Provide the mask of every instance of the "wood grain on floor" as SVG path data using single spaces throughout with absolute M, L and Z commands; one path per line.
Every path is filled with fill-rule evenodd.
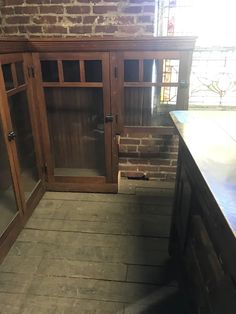
M 135 194 L 135 195 L 121 194 L 115 195 L 76 193 L 47 192 L 39 204 L 29 221 L 0 267 L 0 313 L 4 314 L 55 313 L 77 314 L 99 313 L 128 314 L 133 313 L 188 314 L 184 298 L 178 288 L 175 274 L 168 255 L 168 238 L 172 200 L 171 196 Z

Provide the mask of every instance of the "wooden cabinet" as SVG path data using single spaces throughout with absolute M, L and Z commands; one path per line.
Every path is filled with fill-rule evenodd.
M 32 40 L 0 38 L 0 184 L 0 259 L 8 249 L 43 194 L 45 190 L 95 192 L 118 192 L 118 134 L 122 133 L 125 126 L 150 127 L 162 128 L 170 124 L 168 111 L 174 109 L 187 108 L 188 98 L 188 83 L 191 64 L 191 59 L 195 41 L 194 37 L 165 37 L 149 39 L 36 39 Z
M 224 167 L 234 167 L 236 147 L 229 130 L 220 128 L 221 123 L 227 124 L 226 120 L 221 121 L 220 114 L 214 124 L 214 112 L 210 115 L 195 113 L 180 112 L 172 114 L 177 129 L 180 135 L 178 170 L 169 249 L 171 254 L 180 262 L 184 275 L 188 293 L 196 313 L 233 314 L 236 308 L 236 260 L 235 217 L 235 211 L 230 210 L 230 216 L 228 210 L 236 207 L 235 196 L 235 177 L 232 177 L 229 183 Z M 199 134 L 198 125 L 202 128 L 201 132 L 205 134 L 204 138 Z M 217 151 L 221 156 L 213 155 Z M 221 197 L 223 192 L 226 197 Z M 214 135 L 218 135 L 217 140 Z
M 47 189 L 94 192 L 118 192 L 118 144 L 117 135 L 122 133 L 124 127 L 153 127 L 162 128 L 171 125 L 169 110 L 188 108 L 188 88 L 192 54 L 195 38 L 162 39 L 160 38 L 151 40 L 87 40 L 75 41 L 58 39 L 52 42 L 40 40 L 32 42 L 33 50 L 38 51 L 33 53 L 35 79 L 37 86 L 36 91 L 42 126 L 42 133 Z

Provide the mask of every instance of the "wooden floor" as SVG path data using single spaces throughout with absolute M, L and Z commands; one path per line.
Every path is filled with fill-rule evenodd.
M 93 313 L 112 313 L 129 314 L 133 313 L 178 314 L 185 314 L 190 313 L 187 309 L 184 295 L 179 292 L 175 273 L 169 259 L 167 250 L 172 198 L 162 192 L 154 196 L 142 193 L 134 194 L 119 194 L 115 195 L 75 193 L 47 192 L 1 266 L 0 267 L 0 314 L 25 314 L 64 313 L 68 314 Z

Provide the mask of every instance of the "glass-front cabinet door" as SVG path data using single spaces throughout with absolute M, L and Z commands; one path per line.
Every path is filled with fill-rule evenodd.
M 119 124 L 120 130 L 124 127 L 164 127 L 172 125 L 171 120 L 168 113 L 173 110 L 183 109 L 187 109 L 188 99 L 188 82 L 184 79 L 188 76 L 187 72 L 190 70 L 188 57 L 186 53 L 174 51 L 157 52 L 126 52 L 113 54 L 111 58 L 112 62 L 112 66 L 116 75 L 112 75 L 112 83 L 113 93 L 112 102 L 116 108 L 118 114 L 120 118 Z
M 1 119 L 0 122 L 0 238 L 3 233 L 14 219 L 18 213 L 18 206 L 16 201 L 15 192 L 13 181 L 12 174 L 9 162 L 9 158 L 7 150 L 5 141 L 3 127 Z
M 40 97 L 43 99 L 44 105 L 41 109 L 44 122 L 44 142 L 45 156 L 48 179 L 48 187 L 54 189 L 64 189 L 82 191 L 104 192 L 117 190 L 117 184 L 113 177 L 113 160 L 112 156 L 113 152 L 113 137 L 112 132 L 113 118 L 110 103 L 109 58 L 108 53 L 79 53 L 75 54 L 67 53 L 53 54 L 47 53 L 34 56 L 35 66 L 39 71 L 38 81 L 41 86 L 42 93 Z
M 4 126 L 0 131 L 7 136 L 7 145 L 10 156 L 8 157 L 14 162 L 14 170 L 8 170 L 7 155 L 1 152 L 0 161 L 0 165 L 5 165 L 5 176 L 2 168 L 0 176 L 6 177 L 6 181 L 2 187 L 2 192 L 6 187 L 5 194 L 9 194 L 8 200 L 11 204 L 12 210 L 15 211 L 13 196 L 11 198 L 9 193 L 15 189 L 10 184 L 10 172 L 14 173 L 14 178 L 16 179 L 15 190 L 19 189 L 20 201 L 24 211 L 31 207 L 32 208 L 39 192 L 42 188 L 42 163 L 40 153 L 39 139 L 36 115 L 36 110 L 33 98 L 32 89 L 32 84 L 33 76 L 30 75 L 30 68 L 31 56 L 28 54 L 12 54 L 10 55 L 4 55 L 0 56 L 1 68 L 1 105 L 2 121 L 4 121 Z

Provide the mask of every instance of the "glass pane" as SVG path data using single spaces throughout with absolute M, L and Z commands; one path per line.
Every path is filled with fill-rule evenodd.
M 139 80 L 139 60 L 124 60 L 124 81 L 127 82 L 138 82 Z
M 66 82 L 80 82 L 80 62 L 78 61 L 69 60 L 65 60 L 63 61 L 62 62 L 63 66 L 64 80 Z
M 5 86 L 6 90 L 9 90 L 14 88 L 13 79 L 11 69 L 11 64 L 4 64 L 3 66 L 2 64 L 3 78 L 4 76 Z
M 160 73 L 162 73 L 161 70 L 161 61 L 159 60 L 146 59 L 143 64 L 144 70 L 144 76 L 143 78 L 144 82 L 151 82 L 155 83 L 157 82 L 161 82 Z
M 103 95 L 102 88 L 45 88 L 45 95 L 50 137 L 51 147 L 53 155 L 55 167 L 54 171 L 55 175 L 64 176 L 105 176 L 104 120 L 103 107 Z
M 32 128 L 28 106 L 27 96 L 25 91 L 24 91 L 9 97 L 9 105 L 13 128 L 16 134 L 16 143 L 21 173 L 21 177 L 26 198 L 28 198 L 35 187 L 39 179 L 38 171 L 37 167 L 36 158 Z
M 101 60 L 86 60 L 85 62 L 84 60 L 85 74 L 85 78 L 86 82 L 102 82 L 102 64 Z
M 57 61 L 41 61 L 41 63 L 42 77 L 44 82 L 57 82 L 59 81 L 58 70 L 58 66 Z
M 163 87 L 143 87 L 139 88 L 135 87 L 130 87 L 124 89 L 124 104 L 125 126 L 162 126 L 171 125 L 171 121 L 169 115 L 169 111 L 175 110 L 176 100 L 177 96 L 177 88 L 173 87 L 168 87 L 168 91 Z
M 165 59 L 163 61 L 163 77 L 162 79 L 163 83 L 176 83 L 178 82 L 179 72 L 179 60 L 175 60 Z
M 15 63 L 17 78 L 18 85 L 22 85 L 26 82 L 25 81 L 23 66 L 23 62 L 18 62 L 16 63 Z
M 8 158 L 7 152 L 4 140 L 3 132 L 1 122 L 0 123 L 0 235 L 2 234 L 15 215 L 17 211 L 17 207 L 13 188 L 12 180 Z
M 170 105 L 175 106 L 177 101 L 177 87 L 176 87 L 164 86 L 166 87 L 162 87 L 161 90 L 160 104 L 163 105 Z

